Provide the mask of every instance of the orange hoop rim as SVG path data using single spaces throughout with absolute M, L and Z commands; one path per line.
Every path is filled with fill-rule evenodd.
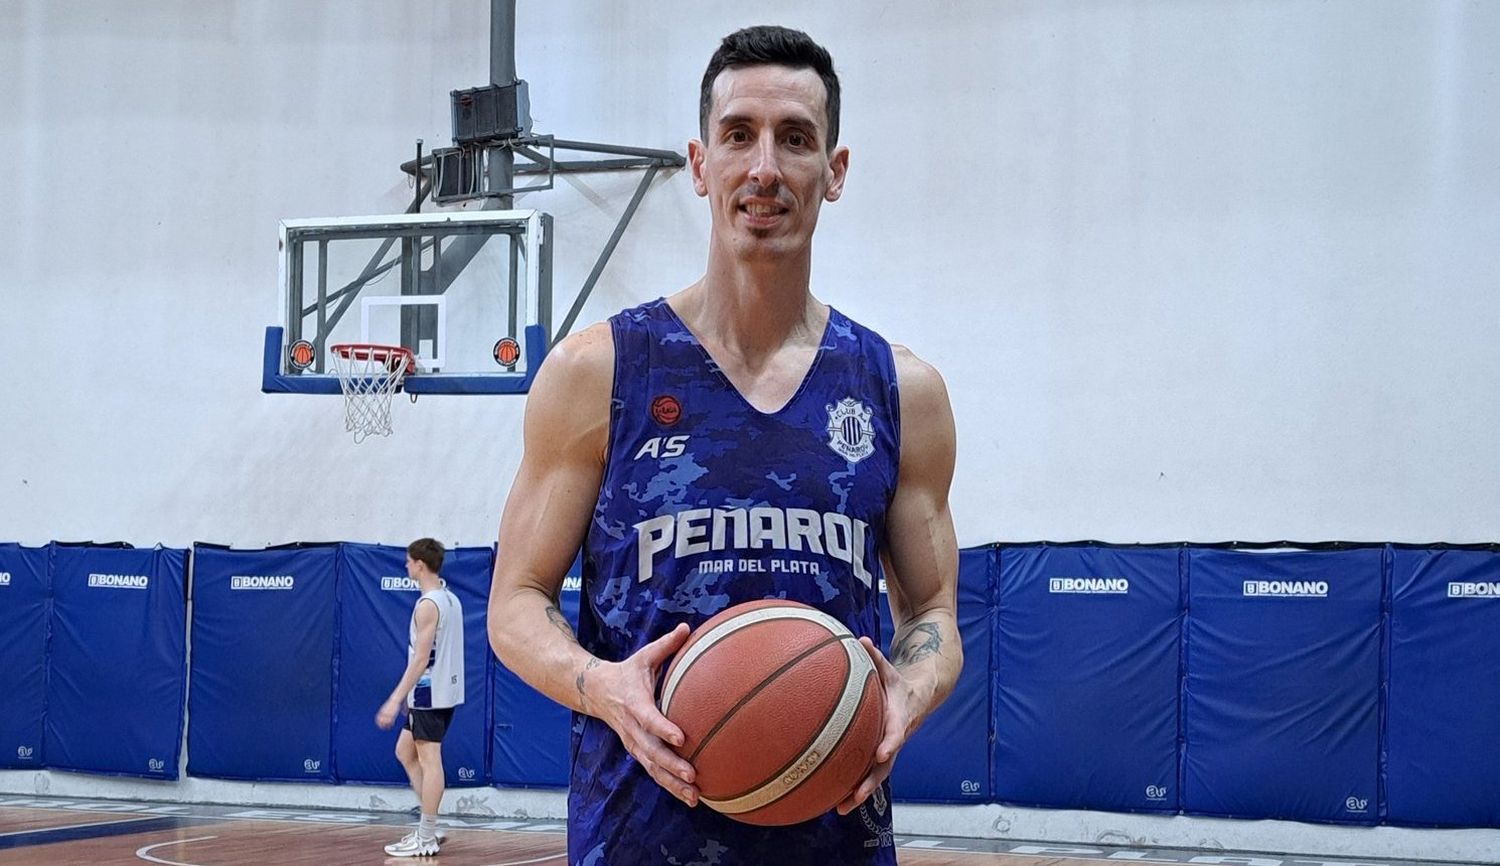
M 415 368 L 415 359 L 413 353 L 405 347 L 380 344 L 356 343 L 331 344 L 329 351 L 347 360 L 373 361 L 389 363 L 400 358 L 406 358 L 406 368 L 409 372 Z

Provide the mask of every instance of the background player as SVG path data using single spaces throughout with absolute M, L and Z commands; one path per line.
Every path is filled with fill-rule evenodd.
M 440 846 L 436 824 L 445 784 L 441 747 L 456 707 L 464 702 L 463 617 L 461 603 L 439 576 L 445 549 L 435 539 L 425 538 L 412 542 L 407 548 L 406 573 L 419 584 L 421 595 L 414 605 L 409 632 L 408 662 L 404 674 L 376 716 L 376 724 L 384 730 L 392 727 L 403 704 L 408 708 L 408 721 L 398 737 L 396 753 L 420 801 L 420 822 L 417 830 L 385 848 L 386 854 L 403 857 L 437 854 Z

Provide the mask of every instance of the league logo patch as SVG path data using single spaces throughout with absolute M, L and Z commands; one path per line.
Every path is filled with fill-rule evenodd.
M 829 447 L 850 462 L 858 462 L 874 453 L 874 433 L 871 421 L 872 412 L 853 398 L 845 398 L 836 405 L 827 405 L 829 416 L 827 430 L 830 436 Z
M 652 401 L 650 410 L 653 419 L 663 426 L 673 426 L 680 420 L 682 409 L 681 404 L 676 397 L 669 395 L 662 395 L 657 397 Z

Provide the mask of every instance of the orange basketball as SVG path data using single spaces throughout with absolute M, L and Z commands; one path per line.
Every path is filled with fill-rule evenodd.
M 804 604 L 774 599 L 735 605 L 703 623 L 676 655 L 666 673 L 660 704 L 663 714 L 682 729 L 686 742 L 676 751 L 696 768 L 700 802 L 737 820 L 756 825 L 786 825 L 808 820 L 828 811 L 848 796 L 868 772 L 884 730 L 885 692 L 876 667 L 860 641 L 836 619 Z

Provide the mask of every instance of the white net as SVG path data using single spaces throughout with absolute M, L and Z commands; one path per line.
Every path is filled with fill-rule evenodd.
M 392 431 L 390 420 L 391 397 L 400 389 L 405 376 L 413 369 L 414 360 L 410 351 L 402 347 L 364 344 L 341 344 L 331 347 L 332 364 L 340 382 L 345 402 L 345 416 L 346 430 L 351 431 L 357 444 L 370 435 L 389 435 Z

